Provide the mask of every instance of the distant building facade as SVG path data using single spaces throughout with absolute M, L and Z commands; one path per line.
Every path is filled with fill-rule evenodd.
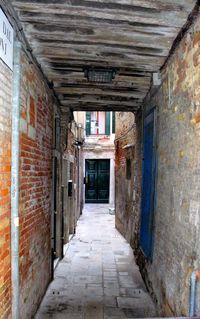
M 85 183 L 83 194 L 85 203 L 107 203 L 114 207 L 115 190 L 114 168 L 115 164 L 114 146 L 115 132 L 115 112 L 77 112 L 80 120 L 80 117 L 85 129 L 85 139 L 83 149 L 83 160 L 84 182 Z

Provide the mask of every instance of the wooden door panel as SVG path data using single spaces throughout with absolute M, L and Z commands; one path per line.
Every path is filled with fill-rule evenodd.
M 108 203 L 109 201 L 109 191 L 110 173 L 110 161 L 108 160 L 99 160 L 98 167 L 98 198 L 99 202 L 103 202 Z
M 145 256 L 151 258 L 152 254 L 153 246 L 153 224 L 154 204 L 155 182 L 155 155 L 154 140 L 155 136 L 154 135 L 155 128 L 154 110 L 145 118 L 144 123 L 144 159 L 143 164 L 142 187 L 141 213 L 140 234 L 140 246 Z
M 92 202 L 96 200 L 98 195 L 97 190 L 98 192 L 97 175 L 97 164 L 96 160 L 86 160 L 86 198 L 86 202 Z
M 110 171 L 110 160 L 106 160 L 102 159 L 104 160 L 86 160 L 86 186 L 85 199 L 86 203 L 108 203 L 109 201 L 109 193 Z

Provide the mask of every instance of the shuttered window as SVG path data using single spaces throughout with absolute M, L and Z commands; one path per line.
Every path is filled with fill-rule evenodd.
M 110 112 L 86 112 L 86 136 L 93 135 L 100 135 L 104 134 L 106 135 L 110 135 L 110 120 L 111 120 L 110 116 Z
M 116 126 L 115 121 L 115 112 L 112 112 L 112 133 L 115 134 L 115 124 Z
M 86 136 L 91 135 L 91 112 L 86 112 Z
M 106 112 L 106 120 L 105 133 L 106 135 L 110 135 L 110 112 Z

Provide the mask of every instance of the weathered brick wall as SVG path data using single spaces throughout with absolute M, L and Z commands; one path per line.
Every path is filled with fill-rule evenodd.
M 200 90 L 200 18 L 198 18 L 179 45 L 162 72 L 162 85 L 157 91 L 153 90 L 148 96 L 145 102 L 145 109 L 146 113 L 151 107 L 157 106 L 158 115 L 157 138 L 158 175 L 157 180 L 157 202 L 154 219 L 154 249 L 152 262 L 146 260 L 139 249 L 138 242 L 140 213 L 141 155 L 135 162 L 139 166 L 140 178 L 136 179 L 138 186 L 138 195 L 135 202 L 136 209 L 134 222 L 132 213 L 135 209 L 130 200 L 125 179 L 125 154 L 122 148 L 129 140 L 118 143 L 118 147 L 116 163 L 116 210 L 117 226 L 131 243 L 133 247 L 144 278 L 158 305 L 158 309 L 161 314 L 168 316 L 188 315 L 190 278 L 192 270 L 200 270 L 200 247 L 199 243 L 200 223 Z M 129 127 L 132 121 L 128 114 L 124 114 L 122 119 L 117 118 L 117 137 Z M 197 281 L 196 315 L 200 315 L 200 281 Z M 136 134 L 140 135 L 135 139 L 140 142 L 141 127 L 136 127 Z M 134 144 L 135 138 L 132 132 L 131 140 Z M 137 154 L 140 155 L 140 147 L 138 143 Z M 141 120 L 136 115 L 136 122 Z M 131 202 L 131 209 L 127 206 Z M 132 222 L 135 227 L 130 226 Z
M 35 312 L 44 294 L 51 277 L 51 267 L 50 228 L 51 206 L 52 184 L 52 149 L 53 145 L 52 138 L 53 111 L 52 102 L 45 85 L 34 66 L 28 62 L 26 56 L 22 54 L 21 63 L 22 61 L 21 98 L 20 142 L 20 266 L 21 318 L 26 319 L 30 319 Z
M 68 226 L 69 234 L 74 234 L 75 229 L 77 220 L 76 219 L 76 209 L 77 193 L 77 189 L 74 189 L 74 185 L 76 184 L 76 170 L 77 170 L 75 154 L 75 148 L 74 144 L 75 138 L 74 134 L 71 130 L 71 126 L 69 123 L 68 136 L 68 140 L 67 144 L 68 146 L 66 151 L 64 155 L 68 162 L 68 180 L 72 180 L 72 197 L 68 196 L 68 184 L 67 187 L 67 200 L 66 207 L 67 205 L 66 215 L 65 217 L 68 223 Z
M 152 263 L 146 263 L 145 270 L 157 299 L 159 307 L 164 315 L 187 315 L 189 304 L 189 280 L 193 269 L 200 269 L 200 246 L 199 242 L 200 226 L 200 57 L 200 18 L 198 18 L 177 48 L 175 54 L 171 57 L 162 73 L 162 86 L 154 97 L 149 96 L 146 102 L 146 108 L 157 105 L 158 113 L 158 127 L 157 131 L 158 143 L 157 153 L 158 157 L 157 202 L 155 217 L 154 252 Z M 197 314 L 200 315 L 200 282 L 198 282 L 197 297 Z
M 10 248 L 10 195 L 11 173 L 11 122 L 12 94 L 12 72 L 0 61 L 0 132 L 0 319 L 6 319 L 10 318 L 11 306 L 11 271 Z
M 133 185 L 135 193 L 134 200 L 135 198 L 134 205 L 134 212 L 133 229 L 131 237 L 131 241 L 130 243 L 132 248 L 136 251 L 138 250 L 139 240 L 140 217 L 140 204 L 141 198 L 142 176 L 142 161 L 143 157 L 142 142 L 142 126 L 143 128 L 142 119 L 142 114 L 143 113 L 139 112 L 135 115 L 135 125 L 136 123 L 135 132 L 135 179 Z
M 133 247 L 137 247 L 138 243 L 139 210 L 140 204 L 141 171 L 141 139 L 140 135 L 141 129 L 141 121 L 140 116 L 136 117 L 131 113 L 118 112 L 120 113 L 116 113 L 116 127 L 115 154 L 116 158 L 115 167 L 115 176 L 116 180 L 115 185 L 116 189 L 116 201 L 115 205 L 116 213 L 116 227 L 126 238 Z M 126 171 L 126 161 L 131 159 L 131 178 L 127 180 Z

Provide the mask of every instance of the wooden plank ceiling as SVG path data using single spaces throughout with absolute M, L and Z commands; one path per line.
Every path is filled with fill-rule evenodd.
M 102 110 L 133 111 L 139 108 L 149 88 L 152 72 L 157 72 L 166 60 L 170 49 L 177 35 L 187 20 L 188 16 L 195 5 L 196 0 L 58 0 L 19 0 L 21 1 L 11 0 L 20 20 L 33 52 L 49 81 L 53 82 L 56 93 L 60 101 L 61 105 L 69 107 L 75 110 Z M 99 84 L 88 82 L 84 75 L 83 69 L 87 66 L 109 68 L 117 68 L 117 74 L 112 83 Z

